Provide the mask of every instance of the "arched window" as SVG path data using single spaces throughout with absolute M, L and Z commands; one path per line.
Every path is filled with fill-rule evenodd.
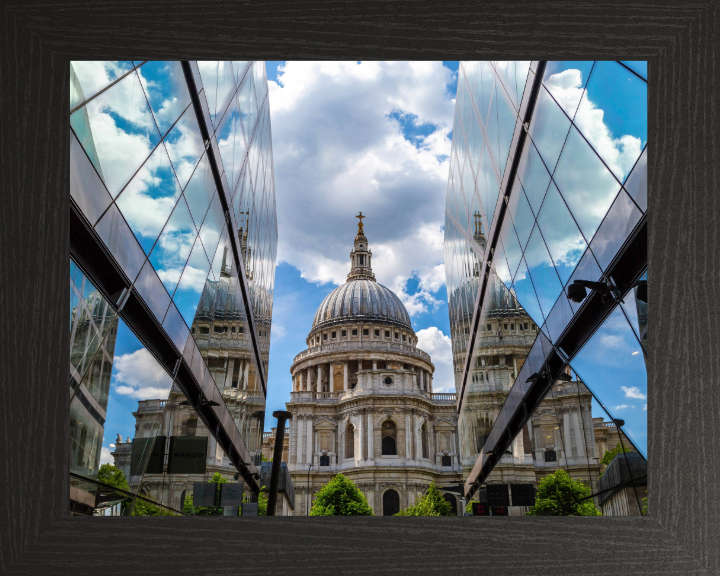
M 345 458 L 354 458 L 354 447 L 355 443 L 354 432 L 354 428 L 352 424 L 348 424 L 345 433 Z
M 423 424 L 421 428 L 421 439 L 422 453 L 422 457 L 428 459 L 428 434 L 426 424 Z
M 382 455 L 397 455 L 396 440 L 396 427 L 394 423 L 390 421 L 385 421 L 382 426 Z
M 398 492 L 392 489 L 386 491 L 383 495 L 383 516 L 392 516 L 400 511 L 400 501 Z

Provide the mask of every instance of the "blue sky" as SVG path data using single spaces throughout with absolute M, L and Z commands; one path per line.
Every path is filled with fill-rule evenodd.
M 302 351 L 316 310 L 324 297 L 345 279 L 357 221 L 353 216 L 361 210 L 366 215 L 365 228 L 373 254 L 373 267 L 379 282 L 396 292 L 408 309 L 422 349 L 431 354 L 435 367 L 435 391 L 454 391 L 443 253 L 443 225 L 458 62 L 355 62 L 265 62 L 269 84 L 278 231 L 278 261 L 276 271 L 266 414 L 285 407 L 291 388 L 290 367 L 295 355 Z M 573 364 L 581 376 L 616 417 L 627 418 L 633 438 L 646 445 L 646 384 L 642 355 L 631 356 L 627 367 L 603 361 L 623 337 L 627 346 L 639 348 L 631 330 L 616 322 L 603 337 L 599 334 Z M 104 448 L 110 447 L 117 434 L 133 437 L 137 399 L 161 397 L 168 385 L 152 358 L 123 324 L 118 333 Z M 623 88 L 625 96 L 621 98 L 601 82 L 590 82 L 588 90 L 605 109 L 605 117 L 614 134 L 630 134 L 646 142 L 647 133 L 642 124 L 616 112 L 639 88 L 632 77 Z M 265 419 L 267 431 L 275 423 L 271 417 Z M 147 381 L 139 386 L 138 375 L 144 374 Z

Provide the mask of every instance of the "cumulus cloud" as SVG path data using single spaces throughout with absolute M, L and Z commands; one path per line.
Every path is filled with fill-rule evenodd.
M 626 404 L 620 404 L 622 405 L 615 406 L 614 409 L 617 410 L 624 410 L 628 408 L 629 406 Z
M 452 346 L 450 337 L 446 335 L 436 327 L 430 327 L 417 331 L 418 342 L 417 347 L 429 354 L 435 367 L 435 372 L 433 376 L 433 392 L 449 392 L 455 390 L 452 356 Z
M 647 404 L 644 404 L 643 406 L 643 410 L 646 411 L 647 411 Z
M 648 397 L 642 393 L 638 387 L 631 387 L 621 386 L 621 390 L 625 393 L 626 398 L 641 399 L 645 399 Z
M 601 335 L 599 340 L 601 345 L 606 348 L 621 349 L 625 348 L 625 342 L 623 337 L 619 335 L 615 334 L 606 333 Z
M 140 400 L 155 399 L 166 399 L 172 383 L 172 379 L 145 348 L 141 348 L 134 352 L 114 357 L 115 378 L 115 391 L 119 394 Z
M 444 283 L 442 230 L 450 148 L 449 133 L 452 127 L 454 104 L 446 90 L 454 74 L 439 62 L 287 62 L 279 71 L 278 83 L 270 81 L 270 105 L 273 135 L 273 154 L 279 235 L 277 260 L 297 267 L 309 282 L 339 284 L 345 281 L 349 268 L 349 254 L 355 236 L 358 210 L 366 214 L 365 229 L 373 254 L 372 266 L 378 281 L 396 292 L 412 314 L 423 313 L 437 304 L 434 295 Z M 420 296 L 406 294 L 407 279 L 418 276 Z M 419 135 L 408 139 L 403 134 L 403 122 Z
M 103 447 L 101 449 L 100 465 L 107 464 L 114 464 L 114 460 L 110 452 L 109 448 Z M 110 445 L 113 447 L 115 445 Z

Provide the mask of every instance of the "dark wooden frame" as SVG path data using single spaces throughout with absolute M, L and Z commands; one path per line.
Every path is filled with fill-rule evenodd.
M 581 574 L 718 574 L 720 570 L 720 484 L 717 480 L 720 449 L 720 356 L 717 352 L 720 242 L 717 223 L 720 145 L 720 78 L 718 1 L 649 1 L 476 3 L 403 2 L 370 4 L 365 1 L 299 3 L 166 1 L 61 3 L 7 0 L 0 5 L 0 168 L 0 247 L 2 276 L 0 326 L 0 474 L 3 502 L 0 508 L 0 572 L 10 574 L 214 574 L 220 571 L 271 574 L 356 574 L 397 573 L 574 575 Z M 67 299 L 69 210 L 68 177 L 68 60 L 132 58 L 239 58 L 343 59 L 509 59 L 649 59 L 650 188 L 649 263 L 650 292 L 649 421 L 649 516 L 644 518 L 70 518 L 68 514 Z

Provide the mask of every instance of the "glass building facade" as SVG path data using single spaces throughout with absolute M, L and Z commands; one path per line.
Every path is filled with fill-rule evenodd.
M 247 498 L 257 494 L 264 422 L 277 234 L 268 85 L 263 61 L 221 62 L 85 61 L 70 64 L 70 180 L 71 202 L 70 316 L 71 512 L 78 514 L 178 514 L 198 509 L 189 504 L 194 482 L 207 482 L 215 473 L 241 484 Z
M 492 62 L 460 63 L 445 218 L 445 262 L 466 499 L 482 502 L 491 513 L 518 515 L 550 513 L 541 503 L 552 480 L 567 474 L 579 484 L 579 496 L 551 513 L 576 514 L 579 501 L 592 502 L 602 515 L 641 515 L 646 507 L 647 383 L 646 358 L 647 316 L 647 67 L 645 62 Z

